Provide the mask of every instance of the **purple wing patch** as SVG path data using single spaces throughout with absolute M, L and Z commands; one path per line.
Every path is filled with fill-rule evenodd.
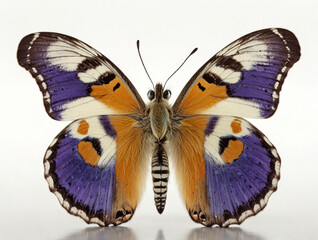
M 51 145 L 48 149 L 44 159 L 45 173 L 46 180 L 48 181 L 50 189 L 57 197 L 63 207 L 72 214 L 79 216 L 89 223 L 96 223 L 102 226 L 108 225 L 111 221 L 112 211 L 113 196 L 115 185 L 116 145 L 115 141 L 116 133 L 107 116 L 102 116 L 75 121 L 69 125 L 56 137 Z
M 208 200 L 213 223 L 225 227 L 231 224 L 238 224 L 244 221 L 248 217 L 256 214 L 265 207 L 271 194 L 277 189 L 277 185 L 280 175 L 280 159 L 275 148 L 262 133 L 244 119 L 229 117 L 218 117 L 212 116 L 206 129 L 213 129 L 206 132 L 205 151 L 204 158 L 205 162 Z

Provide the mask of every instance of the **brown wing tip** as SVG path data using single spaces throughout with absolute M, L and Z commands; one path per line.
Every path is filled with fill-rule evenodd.
M 27 69 L 31 68 L 30 67 L 30 62 L 26 59 L 28 59 L 28 55 L 30 48 L 30 47 L 38 35 L 39 34 L 34 33 L 26 36 L 21 40 L 18 46 L 17 53 L 17 58 L 19 65 Z

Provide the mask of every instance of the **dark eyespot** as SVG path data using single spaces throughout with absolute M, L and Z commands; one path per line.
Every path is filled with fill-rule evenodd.
M 153 100 L 155 97 L 155 92 L 153 90 L 149 90 L 147 94 L 147 96 L 149 100 Z
M 171 91 L 169 90 L 165 90 L 163 93 L 163 98 L 168 100 L 169 98 L 170 100 L 171 95 Z

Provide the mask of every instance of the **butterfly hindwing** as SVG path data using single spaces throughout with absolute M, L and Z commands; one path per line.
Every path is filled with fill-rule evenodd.
M 210 226 L 216 224 L 225 227 L 234 223 L 239 224 L 248 217 L 256 214 L 265 207 L 271 194 L 276 190 L 278 181 L 280 176 L 280 159 L 275 148 L 262 133 L 247 121 L 238 117 L 222 116 L 199 116 L 189 118 L 183 121 L 180 128 L 182 131 L 176 137 L 177 146 L 186 144 L 189 141 L 193 143 L 187 145 L 188 149 L 182 147 L 178 149 L 176 155 L 178 176 L 182 187 L 187 208 L 192 219 L 205 225 Z M 188 154 L 195 151 L 195 155 Z M 196 141 L 197 144 L 192 144 Z
M 23 38 L 19 44 L 17 56 L 19 64 L 31 73 L 36 80 L 39 87 L 43 95 L 46 110 L 51 117 L 58 120 L 72 120 L 99 115 L 133 113 L 138 112 L 145 107 L 143 101 L 134 87 L 125 75 L 108 59 L 96 50 L 84 43 L 72 37 L 56 33 L 49 33 L 44 32 L 31 34 Z
M 292 66 L 300 58 L 300 48 L 296 37 L 290 31 L 283 29 L 265 29 L 251 33 L 240 38 L 229 45 L 219 52 L 204 64 L 190 80 L 178 97 L 173 107 L 174 111 L 184 115 L 199 114 L 227 115 L 234 116 L 260 118 L 266 118 L 271 116 L 275 111 L 277 107 L 279 99 L 279 93 L 288 71 Z
M 51 190 L 57 197 L 62 206 L 71 214 L 79 216 L 89 223 L 96 223 L 102 226 L 106 226 L 111 223 L 117 225 L 127 221 L 131 218 L 137 205 L 141 193 L 144 171 L 143 165 L 147 158 L 141 154 L 144 150 L 141 130 L 132 126 L 136 121 L 128 117 L 102 116 L 88 118 L 77 120 L 66 127 L 54 140 L 48 149 L 44 158 L 45 176 Z M 133 163 L 135 168 L 130 167 Z M 141 141 L 131 141 L 136 139 Z
M 217 117 L 215 116 L 210 118 L 205 133 L 205 141 L 204 145 L 205 151 L 205 168 L 207 184 L 207 194 L 209 199 L 210 211 L 212 217 L 212 222 L 225 226 L 235 223 L 239 224 L 248 217 L 256 214 L 265 207 L 271 194 L 277 189 L 277 184 L 280 177 L 280 158 L 275 148 L 263 134 L 256 128 L 244 119 L 232 117 Z

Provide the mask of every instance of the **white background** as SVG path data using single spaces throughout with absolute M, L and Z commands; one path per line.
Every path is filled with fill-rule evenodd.
M 1 84 L 0 105 L 0 239 L 156 239 L 160 240 L 177 239 L 318 239 L 318 177 L 317 136 L 318 98 L 317 94 L 318 86 L 318 32 L 317 1 L 273 1 L 269 0 L 259 1 L 162 1 L 141 0 L 127 1 L 17 1 L 1 0 L 0 15 L 0 78 Z M 227 229 L 211 228 L 204 228 L 192 222 L 179 196 L 174 173 L 171 174 L 166 209 L 162 216 L 157 214 L 154 205 L 150 174 L 143 197 L 132 220 L 118 228 L 100 228 L 86 225 L 81 219 L 70 215 L 60 206 L 55 196 L 49 192 L 43 173 L 42 159 L 48 145 L 67 123 L 54 121 L 45 113 L 40 92 L 32 76 L 19 66 L 16 60 L 16 50 L 19 42 L 25 35 L 37 31 L 52 31 L 67 34 L 78 38 L 99 50 L 114 62 L 131 80 L 145 100 L 151 85 L 138 58 L 135 40 L 140 39 L 143 58 L 150 74 L 155 82 L 163 82 L 179 65 L 195 46 L 199 49 L 170 81 L 167 86 L 172 90 L 172 102 L 195 71 L 216 52 L 239 37 L 253 31 L 269 27 L 282 27 L 293 31 L 299 39 L 302 55 L 300 60 L 289 73 L 282 90 L 279 107 L 274 116 L 265 120 L 249 120 L 264 132 L 277 148 L 282 160 L 281 178 L 278 190 L 271 198 L 265 210 L 256 216 L 248 219 L 240 226 Z

